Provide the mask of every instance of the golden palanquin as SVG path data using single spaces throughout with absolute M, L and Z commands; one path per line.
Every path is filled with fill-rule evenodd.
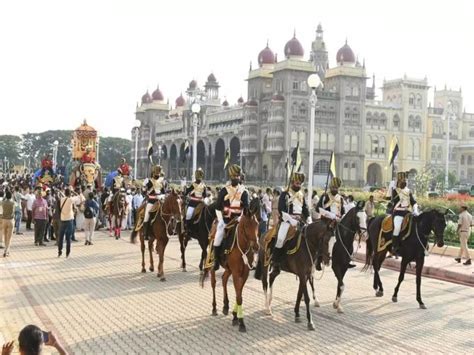
M 96 159 L 97 137 L 97 131 L 86 123 L 86 120 L 84 120 L 83 124 L 74 131 L 72 139 L 73 152 L 72 152 L 74 160 L 80 160 L 85 152 L 87 148 L 90 148 L 90 153 L 91 157 L 95 160 Z

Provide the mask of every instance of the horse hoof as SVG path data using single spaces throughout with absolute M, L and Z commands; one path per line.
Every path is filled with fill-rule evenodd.
M 240 324 L 239 327 L 239 332 L 244 333 L 247 331 L 246 328 L 247 327 L 243 324 Z
M 142 269 L 141 272 L 142 273 L 146 273 L 146 269 Z
M 212 316 L 217 316 L 218 314 L 216 309 L 213 309 L 212 312 Z
M 266 309 L 264 312 L 264 314 L 268 316 L 272 316 L 272 312 L 271 309 Z
M 377 297 L 382 297 L 384 295 L 383 291 L 378 290 L 375 295 Z
M 424 305 L 426 304 L 420 303 L 419 306 L 420 309 L 426 309 L 428 308 Z
M 301 317 L 299 316 L 295 316 L 295 323 L 301 323 Z
M 222 311 L 222 312 L 224 315 L 228 315 L 229 311 L 229 308 L 228 307 L 224 307 Z
M 318 307 L 319 308 L 320 307 L 320 303 L 316 301 L 314 303 L 314 307 Z
M 182 272 L 187 272 L 187 269 L 186 268 L 182 268 Z
M 160 280 L 162 282 L 166 282 L 166 280 L 167 282 L 166 277 L 161 277 Z
M 392 298 L 392 302 L 396 303 L 398 300 L 396 296 L 393 296 Z
M 344 311 L 342 307 L 340 305 L 337 309 L 337 313 L 341 314 L 345 312 Z
M 154 268 L 152 267 L 150 267 L 149 270 L 150 272 L 154 272 Z
M 234 319 L 233 318 L 232 323 L 233 326 L 237 326 L 239 324 L 238 319 Z
M 333 308 L 336 309 L 338 308 L 338 306 L 336 302 L 333 302 Z
M 307 328 L 308 330 L 313 331 L 315 330 L 314 324 L 312 323 L 308 323 Z

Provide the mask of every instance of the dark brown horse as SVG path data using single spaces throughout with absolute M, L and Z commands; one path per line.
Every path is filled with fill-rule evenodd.
M 312 280 L 313 269 L 316 261 L 319 256 L 317 251 L 322 250 L 321 245 L 325 240 L 329 240 L 333 233 L 333 229 L 329 220 L 319 220 L 308 225 L 301 230 L 301 240 L 297 236 L 296 245 L 291 253 L 284 258 L 281 264 L 281 270 L 297 275 L 299 282 L 299 286 L 294 310 L 295 314 L 295 322 L 301 322 L 299 310 L 301 299 L 304 295 L 304 300 L 306 305 L 307 317 L 308 322 L 307 326 L 309 330 L 315 330 L 311 315 L 309 303 L 309 298 L 307 286 L 308 281 Z M 262 248 L 259 253 L 259 257 L 257 267 L 255 273 L 256 278 L 262 280 L 262 284 L 265 296 L 265 313 L 272 316 L 271 305 L 273 284 L 280 271 L 274 268 L 270 274 L 270 291 L 268 294 L 268 274 L 271 264 L 265 265 L 264 258 L 265 249 Z M 262 243 L 265 236 L 262 236 Z
M 116 240 L 120 238 L 121 234 L 122 222 L 126 215 L 127 206 L 126 199 L 126 195 L 119 191 L 114 194 L 109 205 L 109 218 L 110 234 L 112 237 L 112 233 L 115 236 Z
M 182 263 L 181 264 L 182 270 L 186 272 L 185 250 L 190 239 L 193 238 L 197 240 L 202 250 L 199 266 L 202 275 L 207 255 L 207 249 L 209 241 L 209 234 L 213 223 L 216 217 L 215 208 L 217 203 L 213 203 L 209 205 L 202 204 L 200 207 L 200 212 L 193 216 L 189 223 L 185 233 L 179 232 L 179 237 Z
M 430 210 L 420 214 L 418 217 L 412 217 L 411 225 L 404 234 L 403 230 L 400 237 L 405 239 L 401 242 L 400 254 L 402 258 L 398 282 L 393 294 L 392 301 L 397 302 L 397 297 L 400 285 L 403 280 L 408 263 L 412 261 L 416 261 L 416 299 L 421 309 L 426 309 L 421 297 L 421 276 L 423 268 L 425 255 L 427 254 L 428 238 L 432 231 L 435 235 L 437 247 L 444 247 L 444 231 L 446 227 L 445 213 L 435 210 Z M 382 297 L 384 293 L 383 286 L 380 278 L 379 271 L 391 246 L 391 242 L 392 232 L 384 233 L 383 238 L 388 241 L 381 245 L 379 239 L 380 230 L 385 216 L 380 216 L 369 221 L 368 231 L 369 237 L 367 244 L 366 262 L 364 268 L 366 271 L 371 266 L 373 267 L 374 275 L 373 287 L 376 292 L 376 297 Z
M 175 231 L 176 225 L 181 218 L 181 200 L 178 194 L 172 189 L 168 194 L 163 202 L 156 202 L 157 211 L 150 216 L 151 226 L 151 235 L 148 241 L 148 245 L 150 260 L 150 264 L 149 271 L 154 272 L 153 249 L 154 243 L 156 240 L 156 250 L 159 259 L 157 276 L 162 281 L 166 281 L 163 265 L 164 259 L 164 252 L 169 240 L 169 236 Z M 143 204 L 137 212 L 138 217 L 136 221 L 137 225 L 131 235 L 131 241 L 134 243 L 139 232 L 142 257 L 142 273 L 146 273 L 145 264 L 145 240 L 142 225 L 143 217 L 146 204 Z
M 227 315 L 229 311 L 229 302 L 227 290 L 227 283 L 230 276 L 232 276 L 234 286 L 236 294 L 236 302 L 233 308 L 233 318 L 232 322 L 233 326 L 239 325 L 239 332 L 246 332 L 246 328 L 243 317 L 242 296 L 243 289 L 249 274 L 252 262 L 259 249 L 258 232 L 260 213 L 260 203 L 258 199 L 253 199 L 248 209 L 244 210 L 239 222 L 231 230 L 231 234 L 226 238 L 234 238 L 228 254 L 221 264 L 224 268 L 224 272 L 222 276 L 222 282 L 224 293 L 224 301 L 223 314 Z M 214 268 L 211 265 L 211 284 L 213 292 L 212 315 L 217 316 L 215 286 L 216 288 L 216 280 Z M 205 269 L 201 279 L 202 285 L 207 275 L 209 269 Z

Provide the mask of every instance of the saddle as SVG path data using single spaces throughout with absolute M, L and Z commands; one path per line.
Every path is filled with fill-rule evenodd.
M 222 248 L 224 256 L 230 253 L 233 248 L 235 239 L 235 233 L 238 222 L 237 218 L 228 223 L 224 230 L 224 238 L 222 244 L 223 248 Z M 209 234 L 209 238 L 208 251 L 206 260 L 205 264 L 205 268 L 212 268 L 214 264 L 215 257 L 214 252 L 214 241 L 217 229 L 217 221 L 214 221 L 211 227 Z
M 135 231 L 138 232 L 143 226 L 145 214 L 145 211 L 147 203 L 145 201 L 137 210 L 136 214 Z M 155 220 L 159 210 L 161 206 L 161 204 L 158 200 L 152 207 L 150 211 L 150 222 L 152 225 Z
M 202 217 L 205 206 L 206 205 L 202 202 L 195 207 L 191 220 L 194 221 L 193 224 L 198 224 L 200 221 Z
M 392 242 L 392 237 L 391 233 L 393 230 L 393 219 L 392 215 L 387 215 L 382 221 L 380 231 L 377 240 L 377 251 L 379 252 L 387 248 Z M 410 234 L 412 226 L 412 214 L 406 214 L 403 219 L 400 234 L 402 240 L 406 239 Z
M 388 233 L 392 231 L 393 231 L 393 217 L 392 215 L 388 215 L 383 219 L 381 229 L 384 233 Z M 408 226 L 410 219 L 410 214 L 406 214 L 408 215 L 405 215 L 402 223 L 401 232 L 403 232 Z
M 286 250 L 286 254 L 289 255 L 296 253 L 300 249 L 303 232 L 305 227 L 301 228 L 290 226 L 286 237 L 283 246 Z M 264 249 L 264 265 L 268 266 L 272 258 L 272 254 L 274 245 L 276 241 L 277 234 L 280 224 L 279 224 L 272 228 L 264 235 L 264 241 L 263 245 Z

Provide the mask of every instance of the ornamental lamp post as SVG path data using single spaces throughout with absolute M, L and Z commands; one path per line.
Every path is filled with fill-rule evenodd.
M 452 111 L 452 102 L 448 101 L 446 110 L 444 110 L 444 113 L 442 117 L 442 121 L 447 120 L 447 131 L 446 136 L 447 140 L 446 153 L 446 158 L 445 179 L 445 191 L 448 189 L 449 185 L 449 160 L 450 138 L 450 121 L 452 118 L 453 122 L 456 118 L 456 116 Z
M 317 101 L 316 90 L 322 83 L 320 79 L 319 75 L 314 73 L 309 76 L 307 80 L 308 85 L 311 89 L 310 103 L 311 109 L 310 122 L 309 145 L 309 154 L 308 167 L 309 171 L 308 178 L 308 188 L 307 205 L 310 210 L 312 206 L 313 172 L 314 147 L 315 121 L 315 115 L 316 105 Z
M 195 178 L 194 175 L 197 168 L 197 136 L 198 116 L 199 112 L 200 114 L 201 107 L 199 103 L 196 102 L 192 104 L 191 109 L 193 116 L 192 122 L 193 128 L 193 162 L 192 180 L 193 182 Z
M 134 159 L 134 178 L 136 181 L 137 177 L 137 170 L 138 150 L 138 140 L 139 130 L 141 125 L 141 121 L 139 120 L 135 120 L 135 125 L 133 129 L 134 130 L 135 140 Z
M 57 160 L 58 146 L 59 144 L 58 140 L 55 140 L 53 143 L 53 171 L 56 172 L 57 164 Z

